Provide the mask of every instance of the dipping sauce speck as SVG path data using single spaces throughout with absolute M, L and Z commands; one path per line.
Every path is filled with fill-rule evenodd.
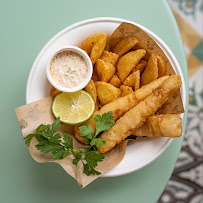
M 65 51 L 58 53 L 52 60 L 50 66 L 50 72 L 51 76 L 56 83 L 60 86 L 67 88 L 71 88 L 75 87 L 79 85 L 86 79 L 88 71 L 88 67 L 86 62 L 84 58 L 82 56 L 75 52 L 71 51 Z

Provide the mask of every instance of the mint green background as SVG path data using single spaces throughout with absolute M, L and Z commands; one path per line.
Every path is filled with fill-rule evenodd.
M 149 203 L 157 201 L 170 177 L 180 150 L 183 137 L 176 139 L 164 153 L 164 154 L 151 164 L 143 169 L 134 173 L 120 177 L 112 178 L 100 178 L 95 181 L 82 190 L 73 179 L 58 165 L 52 163 L 42 164 L 36 163 L 31 157 L 24 143 L 15 113 L 15 108 L 25 104 L 25 95 L 26 81 L 32 64 L 35 58 L 41 49 L 51 37 L 64 28 L 78 21 L 95 17 L 115 17 L 124 18 L 139 23 L 150 29 L 165 41 L 172 50 L 177 58 L 182 68 L 188 90 L 188 85 L 187 66 L 180 34 L 171 11 L 165 0 L 126 0 L 121 2 L 117 0 L 104 0 L 100 1 L 92 0 L 88 0 L 84 1 L 80 0 L 71 1 L 65 0 L 48 0 L 22 1 L 24 0 L 12 1 L 0 1 L 0 57 L 1 55 L 0 78 L 1 95 L 0 118 L 1 131 L 0 140 L 0 153 L 1 157 L 0 172 L 0 202 L 5 203 L 16 202 L 27 202 L 31 203 L 38 202 L 50 203 L 55 202 L 101 202 L 128 202 Z M 183 122 L 185 130 L 187 112 Z

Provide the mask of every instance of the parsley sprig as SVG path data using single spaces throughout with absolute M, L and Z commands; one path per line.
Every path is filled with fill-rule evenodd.
M 34 137 L 38 140 L 38 144 L 34 145 L 37 149 L 44 153 L 52 153 L 51 158 L 55 160 L 62 159 L 71 154 L 74 155 L 73 164 L 77 166 L 78 162 L 81 161 L 83 165 L 83 172 L 88 176 L 91 174 L 95 175 L 99 175 L 101 173 L 95 169 L 99 162 L 104 161 L 102 160 L 106 157 L 98 152 L 98 147 L 107 143 L 104 140 L 97 137 L 100 133 L 111 128 L 115 123 L 111 121 L 113 120 L 112 112 L 110 110 L 109 112 L 102 115 L 103 116 L 97 115 L 94 118 L 96 128 L 96 132 L 94 134 L 94 128 L 90 125 L 88 126 L 84 125 L 79 127 L 82 138 L 85 138 L 85 144 L 91 146 L 87 149 L 80 149 L 73 146 L 73 140 L 71 136 L 65 133 L 57 133 L 60 128 L 60 118 L 58 117 L 52 125 L 45 125 L 41 124 L 36 130 L 34 134 L 29 134 L 25 139 L 25 143 L 29 148 L 32 138 Z

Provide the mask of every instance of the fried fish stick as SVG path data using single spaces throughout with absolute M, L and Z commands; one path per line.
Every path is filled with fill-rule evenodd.
M 107 112 L 112 110 L 114 118 L 113 120 L 115 121 L 122 116 L 129 110 L 136 105 L 139 101 L 143 100 L 153 92 L 153 90 L 157 88 L 162 82 L 166 80 L 169 76 L 164 76 L 160 78 L 144 86 L 143 86 L 139 89 L 123 97 L 117 99 L 103 106 L 100 110 L 95 112 L 91 118 L 85 123 L 86 126 L 91 125 L 95 130 L 95 126 L 94 119 L 95 115 L 102 115 Z M 74 126 L 75 137 L 81 142 L 84 143 L 85 141 L 85 139 L 80 137 L 81 134 L 79 132 L 79 126 Z
M 145 123 L 139 128 L 132 133 L 132 135 L 138 136 L 155 137 L 169 137 L 173 138 L 176 137 L 180 137 L 182 134 L 182 120 L 179 115 L 173 114 L 164 114 L 160 115 L 154 115 L 147 117 L 147 119 Z
M 119 143 L 130 135 L 131 135 L 133 131 L 137 130 L 146 120 L 148 116 L 153 115 L 170 97 L 176 91 L 180 88 L 181 84 L 181 77 L 176 75 L 172 76 L 171 76 L 167 79 L 151 94 L 144 100 L 139 102 L 136 106 L 131 109 L 120 118 L 113 127 L 106 131 L 101 134 L 100 138 L 106 141 L 106 145 L 100 146 L 98 150 L 100 154 L 101 153 L 105 153 L 111 150 L 115 145 Z

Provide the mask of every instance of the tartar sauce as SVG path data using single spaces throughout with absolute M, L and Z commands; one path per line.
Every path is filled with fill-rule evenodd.
M 60 86 L 67 88 L 72 88 L 77 86 L 81 84 L 85 79 L 87 77 L 88 69 L 87 63 L 83 57 L 77 53 L 72 51 L 65 51 L 58 53 L 52 60 L 50 66 L 50 72 L 51 76 L 56 83 Z

